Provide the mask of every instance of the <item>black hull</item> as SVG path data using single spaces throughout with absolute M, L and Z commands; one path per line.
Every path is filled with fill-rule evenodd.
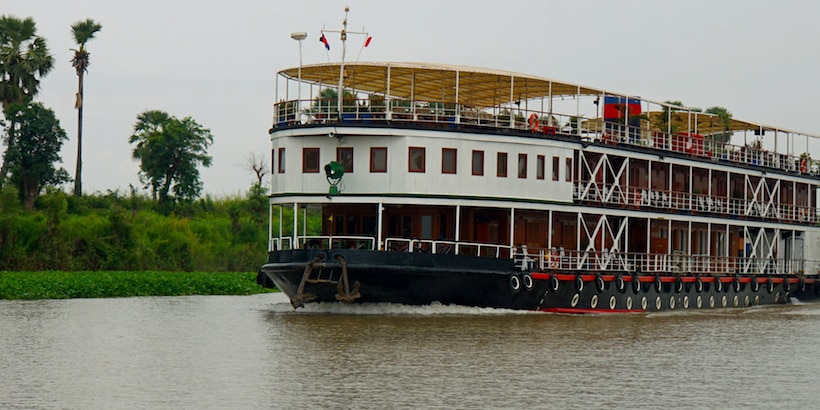
M 517 270 L 512 260 L 504 259 L 422 253 L 386 252 L 349 249 L 327 250 L 317 248 L 269 252 L 268 262 L 260 270 L 257 281 L 261 286 L 278 288 L 288 296 L 296 307 L 309 302 L 399 303 L 410 305 L 427 305 L 435 302 L 468 306 L 574 313 L 600 313 L 722 308 L 789 303 L 794 298 L 801 301 L 812 301 L 820 298 L 820 281 L 794 276 L 770 278 L 766 277 L 713 277 L 598 274 L 583 272 L 522 272 Z

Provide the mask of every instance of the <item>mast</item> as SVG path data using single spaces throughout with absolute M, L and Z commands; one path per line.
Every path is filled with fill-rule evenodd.
M 346 31 L 347 27 L 347 19 L 349 11 L 349 7 L 347 5 L 345 8 L 345 17 L 342 23 L 343 27 L 340 34 L 342 46 L 342 50 L 340 66 L 339 84 L 338 89 L 337 99 L 339 122 L 342 118 L 343 100 L 343 83 L 344 67 L 346 48 L 346 41 L 347 35 Z
M 337 94 L 337 108 L 340 122 L 342 118 L 343 98 L 344 65 L 345 63 L 347 34 L 359 34 L 367 36 L 368 34 L 363 28 L 361 32 L 347 32 L 347 24 L 349 9 L 348 5 L 345 8 L 345 17 L 342 23 L 343 27 L 341 31 L 327 30 L 323 30 L 323 35 L 325 31 L 332 33 L 340 33 L 340 37 L 342 45 L 339 80 Z

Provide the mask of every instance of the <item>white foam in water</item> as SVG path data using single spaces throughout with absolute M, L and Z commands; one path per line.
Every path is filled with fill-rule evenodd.
M 528 314 L 535 313 L 530 311 L 490 308 L 483 308 L 452 305 L 445 305 L 437 302 L 430 305 L 416 306 L 391 303 L 348 304 L 327 302 L 309 303 L 303 307 L 295 309 L 291 306 L 287 296 L 282 293 L 278 293 L 272 298 L 273 306 L 272 312 L 282 313 L 309 314 L 367 315 L 416 315 L 421 316 L 444 315 L 495 315 Z

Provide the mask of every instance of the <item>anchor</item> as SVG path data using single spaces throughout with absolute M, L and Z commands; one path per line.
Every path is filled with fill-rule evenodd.
M 326 280 L 322 279 L 309 279 L 314 268 L 327 268 L 328 264 L 324 262 L 326 254 L 322 253 L 315 256 L 310 262 L 306 263 L 302 278 L 296 294 L 290 299 L 291 305 L 295 308 L 303 307 L 307 303 L 315 300 L 319 297 L 313 293 L 305 293 L 305 284 L 328 283 L 337 284 L 337 289 L 336 300 L 345 303 L 352 303 L 362 295 L 359 292 L 360 286 L 360 282 L 356 280 L 353 284 L 353 288 L 351 290 L 347 269 L 347 264 L 345 259 L 340 255 L 336 255 L 335 258 L 341 267 L 342 271 L 341 277 L 339 281 Z
M 346 260 L 340 255 L 336 255 L 335 259 L 339 262 L 342 268 L 342 277 L 337 286 L 337 290 L 336 299 L 341 302 L 346 303 L 351 303 L 362 296 L 359 292 L 360 282 L 356 281 L 353 285 L 353 290 L 350 291 Z
M 319 263 L 320 261 L 324 260 L 325 256 L 323 253 L 319 253 L 312 260 L 305 265 L 305 269 L 297 292 L 291 299 L 291 305 L 295 308 L 303 307 L 305 303 L 309 303 L 317 298 L 317 295 L 310 293 L 304 293 L 305 285 L 312 270 L 315 264 Z

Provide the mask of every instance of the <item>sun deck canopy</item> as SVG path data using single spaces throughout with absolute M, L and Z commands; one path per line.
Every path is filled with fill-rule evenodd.
M 607 90 L 554 80 L 549 78 L 508 71 L 458 65 L 411 62 L 356 62 L 344 64 L 343 89 L 385 96 L 389 98 L 459 105 L 463 109 L 494 109 L 496 114 L 500 113 L 499 108 L 521 110 L 520 102 L 536 100 L 549 101 L 549 116 L 563 114 L 567 118 L 576 117 L 589 128 L 602 129 L 604 121 L 601 111 L 589 116 L 576 108 L 574 113 L 552 111 L 552 102 L 566 98 L 588 98 L 597 105 L 610 96 L 623 97 L 645 105 L 640 120 L 640 126 L 655 131 L 689 132 L 704 135 L 751 131 L 761 134 L 770 131 L 801 135 L 811 139 L 820 139 L 817 135 L 731 118 L 723 118 L 694 109 L 676 106 Z M 300 66 L 282 70 L 278 74 L 290 81 L 296 81 L 336 89 L 339 85 L 339 78 L 341 67 L 340 63 L 323 63 Z M 543 117 L 547 112 L 539 112 Z
M 506 71 L 464 66 L 420 63 L 365 62 L 344 64 L 344 86 L 352 89 L 409 99 L 446 102 L 476 107 L 492 107 L 506 102 L 575 95 L 601 95 L 607 91 L 569 83 L 556 81 L 546 78 Z M 340 64 L 326 64 L 306 65 L 301 68 L 301 78 L 303 82 L 332 86 L 339 83 Z M 279 74 L 292 79 L 298 79 L 298 67 L 281 70 Z

